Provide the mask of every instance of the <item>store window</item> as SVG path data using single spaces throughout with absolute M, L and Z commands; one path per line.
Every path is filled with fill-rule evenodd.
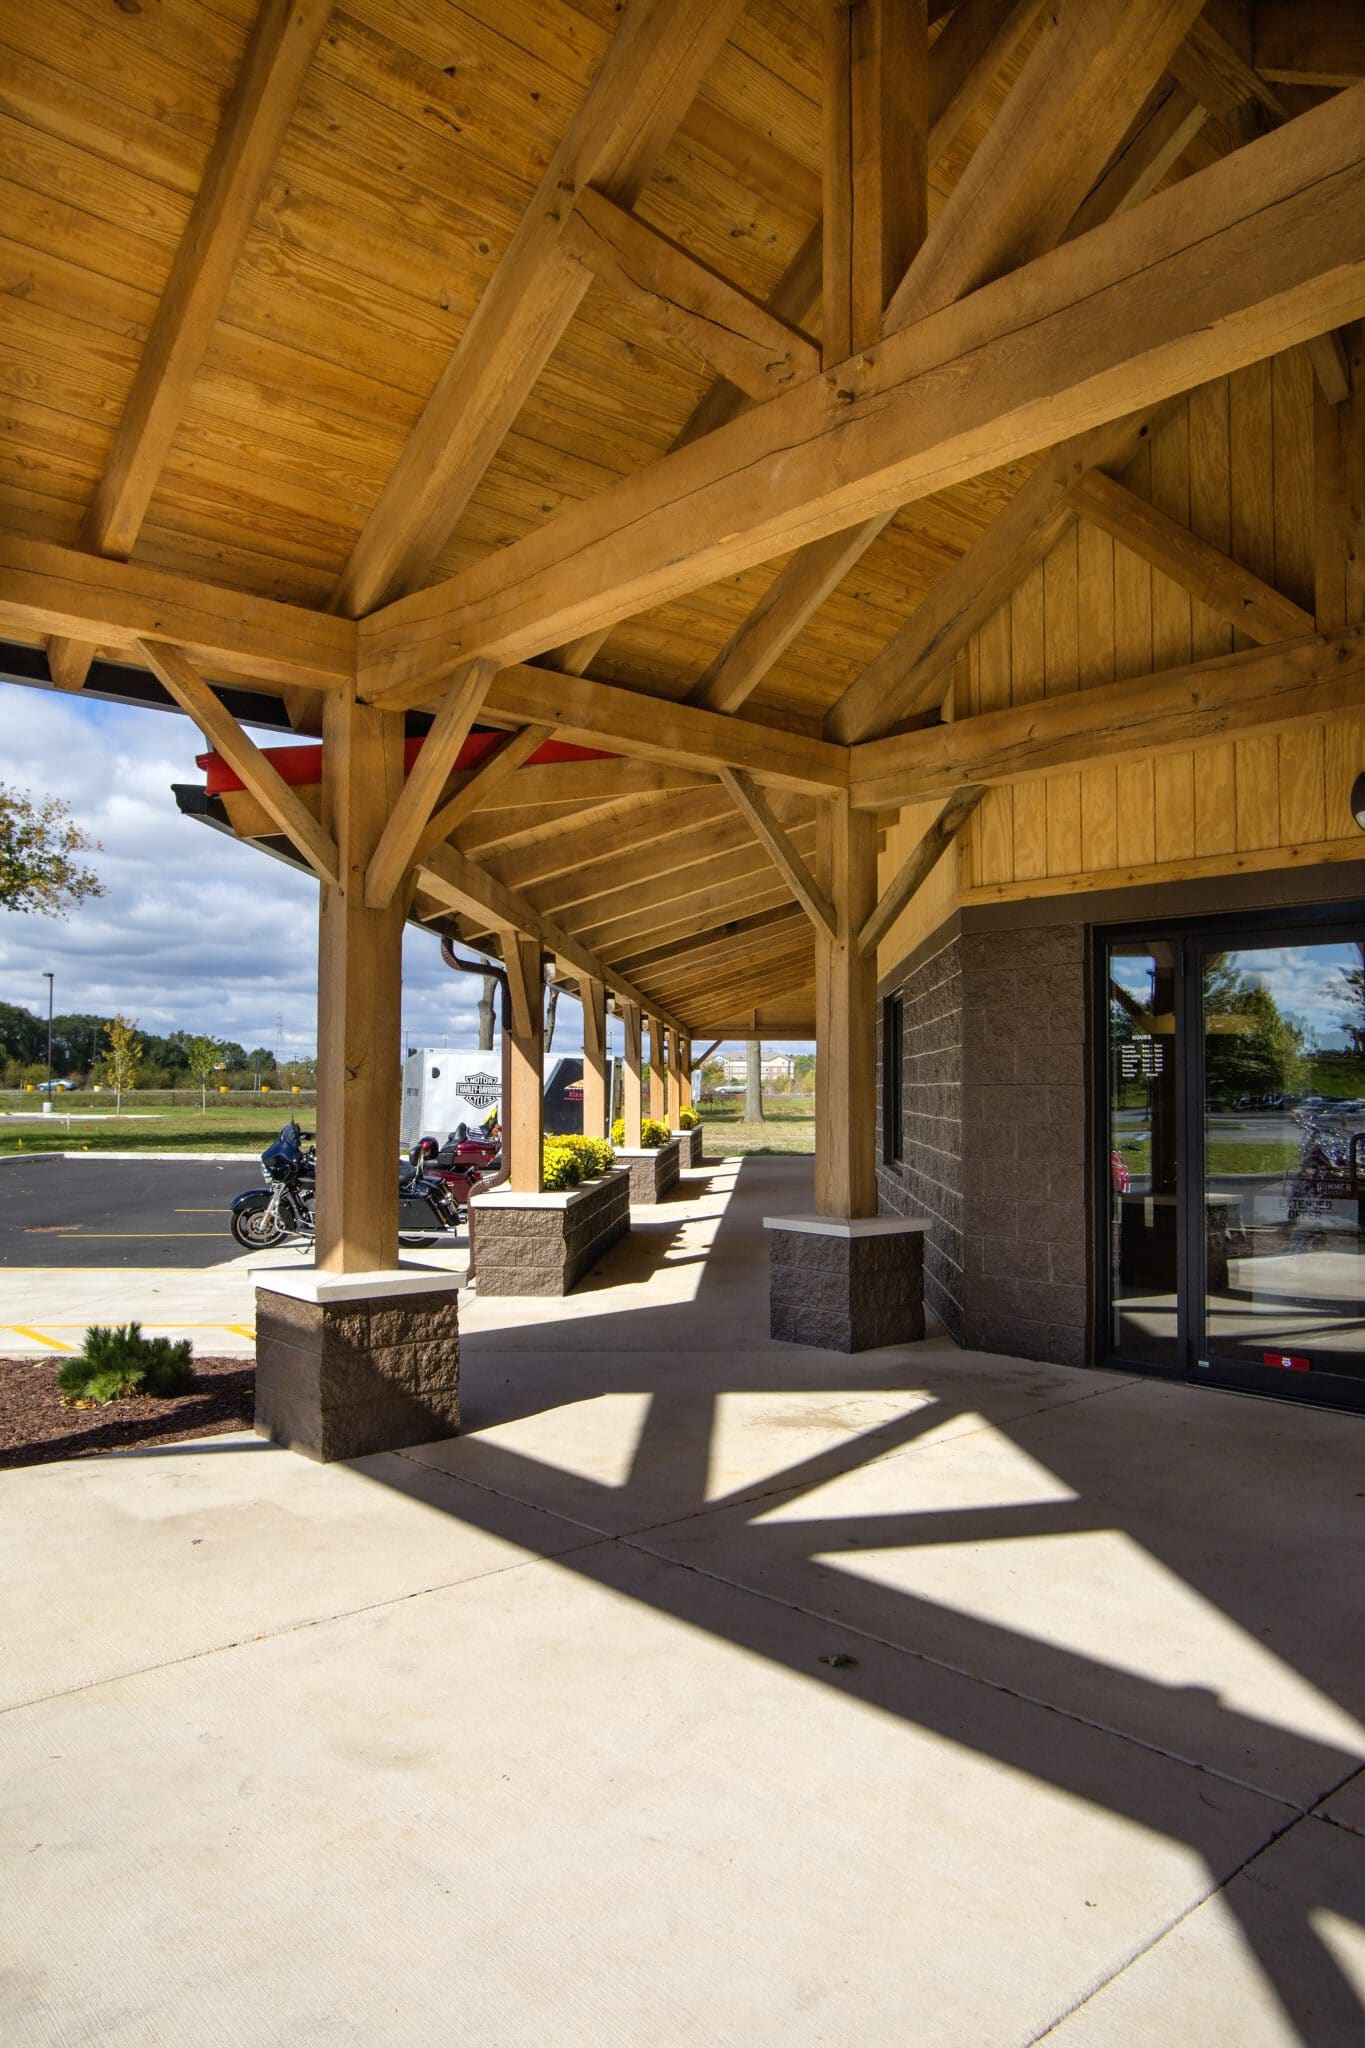
M 884 1164 L 901 1163 L 903 1156 L 903 1000 L 900 994 L 893 994 L 884 1000 L 882 1008 L 883 1143 L 882 1153 Z

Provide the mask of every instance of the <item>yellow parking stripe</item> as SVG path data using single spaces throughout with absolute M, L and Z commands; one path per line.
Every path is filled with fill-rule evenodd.
M 41 1332 L 25 1326 L 13 1325 L 7 1327 L 25 1338 L 45 1345 L 52 1349 L 64 1352 L 74 1352 L 77 1347 L 47 1336 Z M 64 1327 L 83 1327 L 81 1326 L 60 1326 Z
M 221 1325 L 230 1332 L 254 1340 L 256 1333 L 254 1327 L 235 1325 Z

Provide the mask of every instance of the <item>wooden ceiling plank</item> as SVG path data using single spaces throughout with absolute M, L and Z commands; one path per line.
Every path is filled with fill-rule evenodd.
M 331 11 L 331 0 L 262 0 L 239 70 L 83 527 L 82 542 L 89 551 L 122 559 L 131 553 L 231 283 L 233 272 L 271 175 L 302 84 Z M 87 672 L 95 646 L 77 641 L 58 646 L 55 657 L 63 688 L 74 688 L 82 659 Z
M 1200 14 L 1190 25 L 1189 33 L 1171 57 L 1169 69 L 1212 113 L 1224 115 L 1249 102 L 1259 103 L 1276 121 L 1288 118 L 1289 108 L 1252 62 L 1252 42 L 1235 1 L 1207 0 Z
M 371 909 L 386 909 L 405 876 L 432 819 L 432 813 L 496 674 L 497 663 L 479 658 L 456 676 L 433 725 L 426 736 L 396 803 L 385 824 L 365 874 L 365 903 Z
M 757 563 L 789 547 L 1021 456 L 1304 340 L 1365 312 L 1365 87 L 1354 88 L 1056 252 L 887 341 L 840 375 L 850 401 L 815 379 L 570 511 L 454 579 L 387 608 L 360 628 L 371 694 L 441 661 L 447 669 L 478 651 L 519 658 Z
M 1257 0 L 1252 13 L 1254 66 L 1260 77 L 1278 83 L 1345 87 L 1365 77 L 1365 14 L 1349 0 Z
M 758 879 L 744 878 L 697 893 L 693 898 L 662 912 L 651 910 L 633 920 L 607 927 L 596 938 L 587 926 L 578 934 L 609 952 L 613 958 L 621 958 L 626 948 L 644 943 L 665 945 L 676 938 L 686 938 L 716 921 L 718 917 L 742 917 L 777 908 L 794 911 L 804 919 L 804 914 L 791 901 L 790 894 L 767 866 Z
M 495 751 L 465 776 L 459 787 L 447 801 L 431 814 L 425 827 L 419 834 L 414 851 L 419 856 L 450 837 L 458 828 L 484 806 L 495 792 L 506 785 L 532 754 L 552 736 L 553 728 L 529 724 L 520 730 L 507 734 Z
M 790 887 L 798 902 L 810 920 L 834 936 L 836 929 L 835 913 L 828 897 L 818 884 L 758 785 L 741 771 L 721 769 L 720 781 Z
M 860 954 L 874 955 L 882 939 L 906 908 L 981 803 L 986 793 L 985 787 L 968 785 L 950 799 L 881 894 L 876 906 L 858 933 L 857 944 Z
M 1070 499 L 1076 511 L 1261 644 L 1272 644 L 1314 632 L 1314 620 L 1307 611 L 1104 472 L 1092 469 L 1073 488 Z
M 741 10 L 742 0 L 631 0 L 600 66 L 365 525 L 333 594 L 334 608 L 355 617 L 419 584 L 455 526 L 583 297 L 588 273 L 565 262 L 559 239 L 576 198 L 591 181 L 621 204 L 631 206 L 695 96 L 697 87 Z
M 900 283 L 886 315 L 887 332 L 932 313 L 1054 247 L 1124 137 L 1125 132 L 1200 10 L 1201 0 L 1056 0 L 1005 103 L 938 217 L 933 232 Z
M 1319 387 L 1328 403 L 1334 406 L 1343 404 L 1351 397 L 1352 383 L 1349 356 L 1340 334 L 1334 330 L 1309 339 L 1306 348 Z
M 620 860 L 660 847 L 660 842 L 686 835 L 729 815 L 731 805 L 718 789 L 682 793 L 650 802 L 649 808 L 626 811 L 625 815 L 611 822 L 597 816 L 582 826 L 568 827 L 543 843 L 509 855 L 493 855 L 489 869 L 509 886 L 525 889 L 554 878 L 581 877 L 574 885 L 591 884 L 599 870 L 613 886 L 620 882 Z
M 874 808 L 952 794 L 966 783 L 1001 784 L 1044 774 L 1054 768 L 1134 757 L 1280 727 L 1295 721 L 1358 712 L 1365 703 L 1365 627 L 1357 627 L 1218 657 L 1160 673 L 982 714 L 927 731 L 872 741 L 853 749 L 851 800 L 857 808 Z
M 341 881 L 340 857 L 335 841 L 232 716 L 179 647 L 150 639 L 140 642 L 137 653 L 180 706 L 195 721 L 209 745 L 224 760 L 307 861 L 314 873 L 325 883 L 335 886 Z
M 643 314 L 662 334 L 696 351 L 715 371 L 761 401 L 819 369 L 819 351 L 806 335 L 775 317 L 765 306 L 703 264 L 675 242 L 590 187 L 580 194 L 575 212 L 562 233 L 562 246 L 598 280 Z
M 1122 464 L 1149 434 L 1155 414 L 1145 413 L 1085 434 L 1052 450 L 961 557 L 931 589 L 914 613 L 847 689 L 825 717 L 826 736 L 847 743 L 869 739 L 942 700 L 953 662 L 969 640 L 1057 541 L 1075 516 L 1070 497 L 1078 479 L 1096 463 Z
M 741 946 L 752 935 L 763 932 L 774 926 L 796 924 L 798 929 L 804 929 L 804 914 L 800 906 L 792 902 L 784 902 L 773 909 L 703 927 L 688 936 L 645 948 L 633 955 L 618 956 L 618 965 L 625 971 L 634 973 L 662 961 L 694 954 L 702 955 L 714 948 L 730 944 Z

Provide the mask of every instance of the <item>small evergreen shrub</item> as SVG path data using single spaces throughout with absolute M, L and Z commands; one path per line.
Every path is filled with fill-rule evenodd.
M 169 1398 L 189 1391 L 195 1380 L 190 1341 L 145 1337 L 137 1321 L 123 1326 L 92 1326 L 87 1332 L 82 1352 L 64 1361 L 58 1373 L 58 1385 L 67 1398 L 105 1403 L 141 1395 Z
M 679 1127 L 683 1130 L 691 1130 L 700 1126 L 702 1119 L 695 1108 L 688 1106 L 681 1109 L 679 1115 Z
M 650 1117 L 643 1117 L 641 1129 L 641 1146 L 645 1149 L 657 1148 L 669 1142 L 672 1134 L 666 1124 Z M 612 1125 L 611 1140 L 613 1145 L 623 1145 L 625 1141 L 624 1119 L 617 1118 Z

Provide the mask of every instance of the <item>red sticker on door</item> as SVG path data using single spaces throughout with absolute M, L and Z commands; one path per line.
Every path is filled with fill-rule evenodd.
M 1267 1367 L 1297 1372 L 1306 1372 L 1310 1370 L 1310 1361 L 1307 1357 L 1291 1354 L 1267 1352 L 1263 1353 L 1263 1364 Z

